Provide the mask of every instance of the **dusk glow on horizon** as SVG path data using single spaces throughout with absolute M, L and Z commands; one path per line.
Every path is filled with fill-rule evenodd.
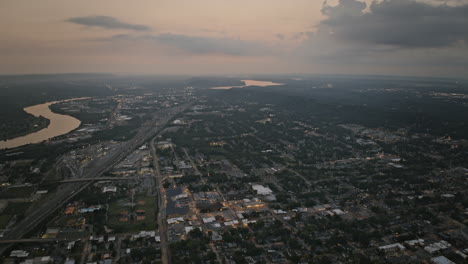
M 280 0 L 232 1 L 206 0 L 191 1 L 187 0 L 155 1 L 146 0 L 60 1 L 56 0 L 30 1 L 4 0 L 0 9 L 0 57 L 0 74 L 58 73 L 71 72 L 100 72 L 146 74 L 276 74 L 280 73 L 371 74 L 439 76 L 465 76 L 468 59 L 468 0 L 439 1 L 435 0 L 384 0 L 374 1 L 352 0 L 316 1 L 304 0 L 284 1 Z

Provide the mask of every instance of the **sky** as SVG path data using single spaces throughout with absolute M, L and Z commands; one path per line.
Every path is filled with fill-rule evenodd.
M 52 0 L 0 0 L 0 74 L 95 72 L 186 75 L 275 74 L 371 74 L 464 77 L 468 76 L 468 0 L 225 0 L 86 0 L 74 1 Z

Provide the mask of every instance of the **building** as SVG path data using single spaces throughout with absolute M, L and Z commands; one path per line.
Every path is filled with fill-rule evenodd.
M 23 250 L 13 250 L 12 252 L 11 250 L 10 257 L 16 257 L 21 258 L 29 256 L 29 253 Z
M 159 141 L 161 142 L 157 142 L 157 148 L 162 149 L 162 150 L 167 149 L 172 147 L 172 143 L 167 141 Z
M 431 263 L 438 264 L 455 264 L 455 262 L 453 262 L 444 256 L 436 256 L 438 257 L 431 258 Z
M 108 186 L 104 187 L 102 192 L 105 193 L 109 192 L 113 192 L 113 193 L 117 192 L 117 187 L 115 186 Z
M 263 185 L 253 184 L 252 187 L 257 193 L 259 195 L 271 195 L 273 192 L 270 188 L 262 186 Z
M 433 254 L 440 251 L 441 250 L 446 249 L 452 246 L 451 245 L 451 244 L 446 241 L 442 240 L 441 241 L 434 243 L 425 247 L 424 246 L 424 250 L 428 252 L 429 253 Z
M 379 250 L 386 252 L 393 252 L 407 249 L 401 244 L 399 243 L 393 243 L 395 244 L 384 245 L 386 246 L 381 246 L 380 245 Z

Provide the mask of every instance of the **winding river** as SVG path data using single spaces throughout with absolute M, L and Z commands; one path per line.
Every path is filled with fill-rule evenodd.
M 50 120 L 49 126 L 43 129 L 26 135 L 11 139 L 7 140 L 0 141 L 0 149 L 6 149 L 13 148 L 29 144 L 33 144 L 42 142 L 55 137 L 66 134 L 79 127 L 81 123 L 81 121 L 71 116 L 59 114 L 52 112 L 49 106 L 53 104 L 75 100 L 89 99 L 89 97 L 84 98 L 77 98 L 65 100 L 49 102 L 41 104 L 30 106 L 23 109 L 24 111 L 37 117 L 41 116 L 45 118 Z
M 89 99 L 89 97 L 84 98 L 77 98 L 65 100 L 49 102 L 24 108 L 24 111 L 37 117 L 42 116 L 50 120 L 50 123 L 48 127 L 33 133 L 7 140 L 0 141 L 0 149 L 9 149 L 29 144 L 33 144 L 42 142 L 58 136 L 66 134 L 79 127 L 81 123 L 81 121 L 71 116 L 59 114 L 52 112 L 49 106 L 57 103 L 75 100 Z M 284 84 L 266 81 L 246 80 L 242 80 L 246 84 L 241 86 L 213 87 L 209 89 L 225 89 L 240 88 L 250 86 L 269 86 L 282 85 Z
M 239 86 L 235 86 L 217 87 L 208 88 L 211 89 L 222 90 L 236 88 L 241 88 L 249 86 L 261 86 L 263 87 L 268 86 L 285 85 L 280 83 L 274 83 L 269 81 L 265 81 L 247 80 L 242 80 L 245 84 L 245 85 Z

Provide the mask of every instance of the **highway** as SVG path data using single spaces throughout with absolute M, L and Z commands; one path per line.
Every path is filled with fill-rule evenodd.
M 104 181 L 123 180 L 139 180 L 145 178 L 149 178 L 145 176 L 130 176 L 128 177 L 102 177 L 86 178 L 82 178 L 70 179 L 58 181 L 50 182 L 51 183 L 70 183 L 77 182 L 96 181 Z
M 151 121 L 144 124 L 133 138 L 123 143 L 111 153 L 94 161 L 91 168 L 86 168 L 80 178 L 98 178 L 117 164 L 124 158 L 153 137 L 164 128 L 165 125 L 178 114 L 193 105 L 193 102 L 176 107 L 162 110 L 157 112 Z M 20 239 L 30 232 L 50 215 L 91 184 L 94 181 L 86 181 L 84 182 L 79 182 L 65 183 L 59 186 L 56 192 L 49 194 L 45 201 L 33 208 L 31 212 L 11 228 L 0 241 L 14 241 Z M 2 254 L 7 250 L 9 246 L 4 244 L 0 248 L 0 254 Z
M 52 242 L 69 241 L 71 240 L 64 238 L 56 238 L 52 239 L 48 238 L 47 239 L 41 238 L 32 238 L 30 239 L 26 239 L 8 240 L 0 240 L 0 244 L 22 243 L 33 243 L 31 242 L 38 243 L 48 243 Z

